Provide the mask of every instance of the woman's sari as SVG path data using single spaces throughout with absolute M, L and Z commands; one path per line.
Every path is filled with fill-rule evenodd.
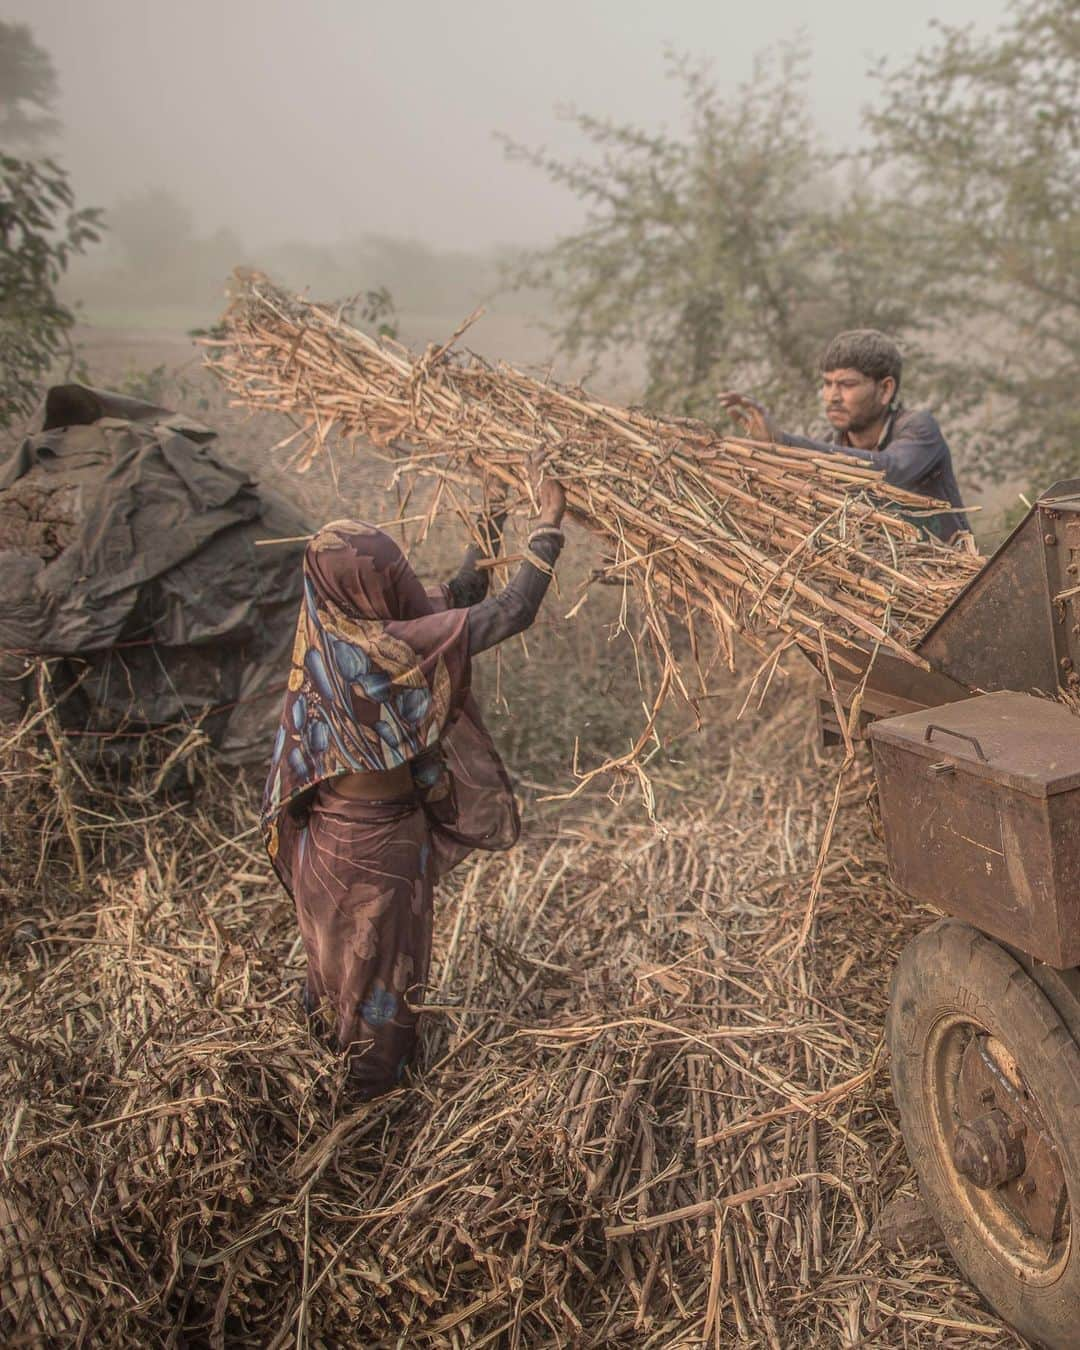
M 308 1006 L 331 1005 L 338 1041 L 371 1092 L 386 1090 L 412 1051 L 415 1037 L 415 1002 L 428 975 L 432 884 L 473 849 L 508 849 L 517 839 L 521 824 L 507 776 L 470 693 L 468 609 L 446 609 L 444 594 L 428 595 L 390 535 L 355 521 L 338 521 L 318 532 L 304 555 L 304 589 L 289 679 L 263 802 L 262 829 L 273 867 L 295 903 L 308 961 Z M 409 764 L 415 793 L 391 802 L 355 801 L 333 790 L 333 780 L 345 774 L 380 772 Z

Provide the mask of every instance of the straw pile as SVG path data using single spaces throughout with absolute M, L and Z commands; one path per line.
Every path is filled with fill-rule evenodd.
M 811 953 L 793 945 L 833 771 L 809 747 L 809 696 L 794 689 L 756 727 L 734 723 L 711 750 L 708 783 L 687 782 L 678 824 L 662 835 L 631 811 L 533 810 L 531 835 L 519 850 L 464 867 L 442 898 L 421 1076 L 385 1103 L 359 1106 L 344 1093 L 340 1068 L 310 1037 L 296 1006 L 302 961 L 288 904 L 270 877 L 254 833 L 254 799 L 243 784 L 207 776 L 195 805 L 86 794 L 28 728 L 0 762 L 0 886 L 6 914 L 0 947 L 0 1155 L 0 1338 L 7 1344 L 437 1347 L 568 1346 L 966 1347 L 1014 1344 L 937 1255 L 898 1259 L 880 1252 L 871 1229 L 882 1200 L 911 1181 L 886 1086 L 879 1040 L 889 968 L 916 920 L 889 899 L 878 848 L 866 829 L 861 781 L 842 802 Z M 89 884 L 80 889 L 73 827 Z
M 600 538 L 610 556 L 603 575 L 635 583 L 666 664 L 667 682 L 687 695 L 694 684 L 666 640 L 665 615 L 707 626 L 719 635 L 730 667 L 733 637 L 780 632 L 818 658 L 823 642 L 877 644 L 916 664 L 911 645 L 980 567 L 976 557 L 920 540 L 917 528 L 895 512 L 923 513 L 946 505 L 888 487 L 879 474 L 853 459 L 720 437 L 703 423 L 657 417 L 607 404 L 512 368 L 454 354 L 452 341 L 415 357 L 398 344 L 370 337 L 345 322 L 340 309 L 289 295 L 258 274 L 244 273 L 224 320 L 225 339 L 210 343 L 209 363 L 238 401 L 252 407 L 299 417 L 297 468 L 308 466 L 332 436 L 364 437 L 405 457 L 414 471 L 436 475 L 444 491 L 466 481 L 501 487 L 523 502 L 531 498 L 530 465 L 537 458 L 565 484 L 572 513 Z

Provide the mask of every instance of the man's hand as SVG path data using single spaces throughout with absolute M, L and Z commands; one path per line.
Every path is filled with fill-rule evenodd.
M 749 439 L 772 443 L 776 442 L 776 431 L 769 413 L 760 403 L 745 395 L 732 391 L 718 394 L 718 402 L 740 426 L 743 432 Z

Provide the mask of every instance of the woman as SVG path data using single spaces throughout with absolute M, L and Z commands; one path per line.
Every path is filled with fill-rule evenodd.
M 507 776 L 470 694 L 471 658 L 532 624 L 561 549 L 565 496 L 559 483 L 545 479 L 540 488 L 541 519 L 529 537 L 529 553 L 510 583 L 497 596 L 486 598 L 487 574 L 477 569 L 474 548 L 456 577 L 434 595 L 426 593 L 393 539 L 378 529 L 348 520 L 328 525 L 315 536 L 304 555 L 304 590 L 289 682 L 263 803 L 262 825 L 271 862 L 294 901 L 308 961 L 305 1007 L 327 1009 L 362 1096 L 375 1097 L 393 1088 L 416 1048 L 417 1001 L 427 978 L 431 943 L 433 884 L 472 849 L 503 850 L 515 844 L 521 826 Z M 489 523 L 489 543 L 497 550 L 500 519 Z

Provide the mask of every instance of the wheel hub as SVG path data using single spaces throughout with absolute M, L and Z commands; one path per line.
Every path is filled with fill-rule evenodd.
M 1010 1119 L 1002 1110 L 996 1108 L 958 1128 L 953 1144 L 953 1159 L 958 1171 L 973 1185 L 985 1190 L 996 1188 L 1020 1176 L 1026 1170 L 1026 1159 L 1023 1142 L 1027 1127 Z
M 1042 1242 L 1052 1246 L 1060 1241 L 1067 1208 L 1065 1182 L 1057 1151 L 1015 1060 L 997 1039 L 974 1027 L 960 1062 L 954 1107 L 956 1127 L 952 1142 L 952 1159 L 959 1174 L 973 1186 L 989 1195 L 1003 1220 L 1016 1222 Z

